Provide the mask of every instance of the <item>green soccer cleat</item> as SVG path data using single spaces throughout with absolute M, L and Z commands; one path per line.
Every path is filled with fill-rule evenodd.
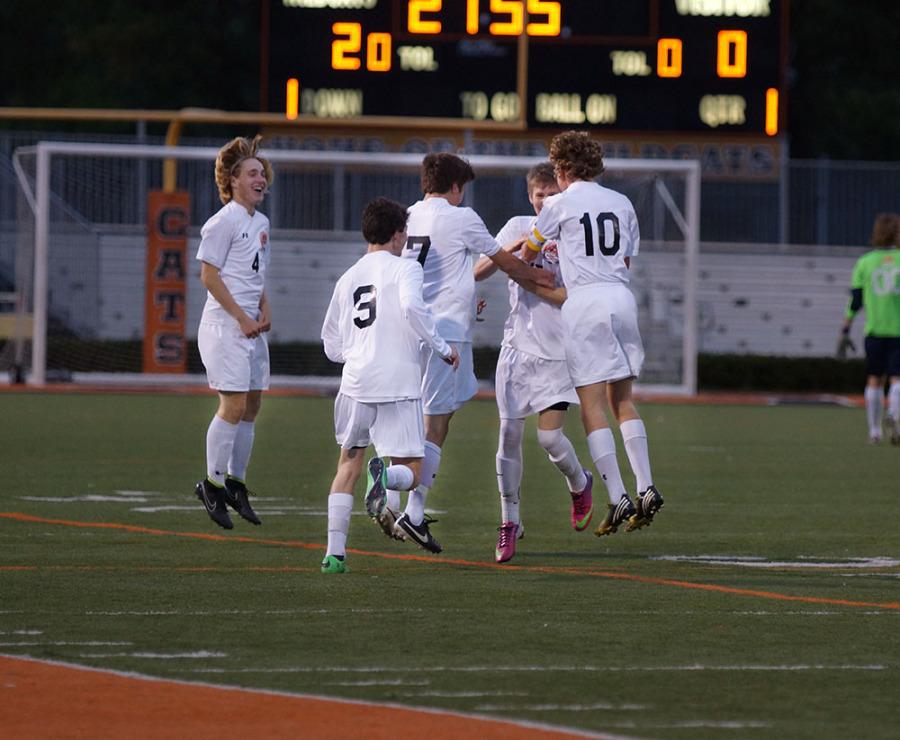
M 348 572 L 348 570 L 344 556 L 327 555 L 321 564 L 321 572 L 324 574 L 340 574 Z
M 373 457 L 369 462 L 367 468 L 367 491 L 365 497 L 365 505 L 367 513 L 371 518 L 375 519 L 383 512 L 386 502 L 387 484 L 386 463 L 381 457 Z

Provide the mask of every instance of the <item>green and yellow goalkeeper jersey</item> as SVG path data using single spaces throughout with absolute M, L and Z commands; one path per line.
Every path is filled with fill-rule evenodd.
M 857 260 L 852 274 L 851 289 L 861 289 L 865 314 L 865 335 L 880 337 L 900 337 L 900 248 L 871 250 Z M 852 318 L 853 312 L 848 305 L 847 315 Z

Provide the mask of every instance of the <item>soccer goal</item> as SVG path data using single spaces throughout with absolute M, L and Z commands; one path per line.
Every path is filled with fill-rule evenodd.
M 195 257 L 201 224 L 220 207 L 213 179 L 214 148 L 47 142 L 15 151 L 14 163 L 21 199 L 15 240 L 0 241 L 0 265 L 15 262 L 22 320 L 12 324 L 30 332 L 24 353 L 28 382 L 38 386 L 55 381 L 137 383 L 203 382 L 202 369 L 194 342 L 205 297 Z M 359 218 L 366 202 L 380 194 L 408 204 L 420 198 L 419 173 L 422 154 L 299 151 L 276 147 L 264 151 L 276 170 L 275 182 L 261 210 L 271 218 L 273 254 L 266 285 L 274 317 L 270 341 L 274 384 L 315 385 L 340 372 L 324 358 L 318 335 L 335 280 L 363 252 Z M 696 285 L 700 208 L 700 169 L 697 161 L 608 159 L 602 183 L 628 195 L 636 208 L 642 234 L 641 251 L 631 265 L 647 359 L 638 388 L 645 391 L 692 394 L 696 391 L 697 321 Z M 495 233 L 510 216 L 530 213 L 524 173 L 541 158 L 461 154 L 471 162 L 478 178 L 467 187 L 466 201 Z M 475 327 L 476 373 L 489 386 L 508 308 L 506 280 L 500 275 L 477 285 L 477 292 L 488 304 Z M 176 330 L 156 327 L 147 319 L 154 312 L 176 320 Z M 14 259 L 2 253 L 8 244 L 18 245 Z M 172 272 L 181 273 L 181 282 L 166 283 Z M 158 245 L 162 257 L 147 257 Z

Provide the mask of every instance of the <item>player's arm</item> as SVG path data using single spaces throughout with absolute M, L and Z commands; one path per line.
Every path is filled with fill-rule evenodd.
M 438 333 L 431 312 L 422 299 L 423 273 L 421 265 L 413 261 L 407 261 L 401 273 L 399 288 L 399 300 L 401 308 L 414 333 L 424 342 L 430 346 L 446 362 L 457 368 L 459 364 L 459 356 L 457 350 L 446 342 Z
M 513 218 L 498 232 L 495 238 L 498 244 L 501 244 L 503 249 L 514 254 L 521 250 L 521 240 L 516 237 L 522 237 L 521 228 L 516 226 L 517 219 Z M 489 257 L 482 255 L 476 264 L 474 270 L 474 275 L 476 283 L 492 276 L 499 268 Z
M 851 282 L 850 294 L 839 336 L 836 353 L 839 358 L 843 358 L 847 356 L 848 351 L 855 352 L 856 347 L 849 335 L 852 324 L 856 314 L 864 307 L 862 286 L 864 278 L 859 260 L 855 266 Z
M 558 307 L 564 303 L 567 297 L 567 292 L 565 287 L 559 286 L 551 288 L 546 287 L 527 280 L 517 280 L 515 281 L 526 290 L 535 294 L 543 300 Z
M 550 288 L 554 286 L 555 282 L 554 277 L 547 271 L 533 267 L 522 259 L 513 255 L 511 251 L 503 248 L 489 256 L 494 264 L 506 273 L 511 278 L 516 281 L 525 280 Z M 522 240 L 515 243 L 521 246 Z
M 326 313 L 321 332 L 324 350 L 326 355 L 332 362 L 339 363 L 345 362 L 343 351 L 343 343 L 340 328 L 339 290 L 339 286 L 336 286 Z
M 234 299 L 221 277 L 219 268 L 205 261 L 201 261 L 201 282 L 213 298 L 221 305 L 223 309 L 237 321 L 243 334 L 250 338 L 256 337 L 260 332 L 259 323 L 248 316 Z

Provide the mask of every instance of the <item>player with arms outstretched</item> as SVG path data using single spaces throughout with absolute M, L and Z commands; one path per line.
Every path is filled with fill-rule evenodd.
M 537 413 L 537 438 L 552 462 L 565 477 L 571 497 L 571 525 L 577 531 L 582 531 L 589 525 L 592 515 L 592 475 L 581 466 L 571 442 L 562 431 L 569 403 L 579 403 L 567 367 L 560 307 L 567 297 L 560 278 L 556 242 L 547 242 L 532 263 L 555 276 L 555 288 L 549 288 L 509 280 L 510 307 L 496 370 L 495 390 L 500 419 L 500 427 L 496 466 L 502 518 L 495 550 L 496 562 L 508 562 L 515 554 L 517 541 L 523 532 L 520 515 L 520 493 L 523 465 L 522 442 L 526 417 Z M 536 214 L 540 213 L 545 199 L 560 192 L 551 163 L 541 163 L 532 168 L 526 176 L 528 198 Z M 498 243 L 513 243 L 532 233 L 536 219 L 534 215 L 512 217 L 496 236 Z M 481 258 L 475 268 L 475 281 L 486 279 L 497 270 L 489 259 Z
M 627 532 L 650 523 L 664 500 L 653 484 L 645 428 L 632 399 L 632 383 L 641 371 L 644 353 L 638 326 L 636 301 L 628 286 L 630 260 L 639 250 L 639 228 L 634 208 L 626 196 L 594 182 L 603 171 L 602 147 L 585 132 L 569 131 L 558 135 L 551 142 L 550 157 L 561 193 L 545 200 L 523 258 L 534 259 L 548 240 L 558 241 L 559 265 L 568 296 L 562 307 L 567 364 L 581 403 L 582 419 L 592 460 L 606 485 L 610 501 L 607 512 L 594 534 L 601 536 L 614 533 L 623 522 Z M 627 496 L 617 463 L 615 441 L 606 418 L 607 405 L 617 421 L 637 484 L 637 504 Z
M 207 476 L 196 485 L 195 493 L 204 504 L 211 519 L 225 529 L 234 528 L 226 504 L 232 507 L 245 519 L 256 525 L 261 523 L 249 503 L 245 477 L 255 435 L 255 421 L 260 410 L 262 391 L 269 388 L 269 355 L 266 334 L 271 328 L 271 314 L 265 291 L 265 277 L 270 258 L 269 219 L 258 210 L 274 177 L 269 161 L 257 154 L 261 136 L 251 140 L 237 137 L 221 148 L 215 162 L 215 179 L 223 207 L 202 226 L 197 259 L 201 261 L 201 279 L 208 292 L 198 331 L 198 345 L 210 387 L 218 391 L 219 406 L 207 430 L 206 445 Z
M 442 551 L 439 544 L 431 535 L 424 514 L 424 498 L 415 493 L 424 454 L 424 431 L 421 398 L 420 341 L 454 373 L 459 363 L 458 353 L 437 333 L 430 313 L 422 299 L 422 268 L 417 262 L 398 258 L 406 242 L 407 211 L 403 206 L 385 198 L 377 198 L 367 205 L 362 216 L 362 232 L 368 243 L 367 252 L 337 281 L 321 332 L 326 354 L 333 362 L 345 363 L 334 412 L 336 440 L 341 447 L 337 470 L 328 499 L 328 546 L 321 569 L 323 573 L 342 573 L 346 571 L 345 552 L 355 485 L 361 473 L 366 447 L 373 441 L 378 456 L 369 461 L 366 506 L 369 515 L 376 518 L 383 513 L 387 489 L 411 490 L 405 512 L 400 516 L 393 537 L 402 532 L 433 553 Z M 389 468 L 381 456 L 391 456 Z

